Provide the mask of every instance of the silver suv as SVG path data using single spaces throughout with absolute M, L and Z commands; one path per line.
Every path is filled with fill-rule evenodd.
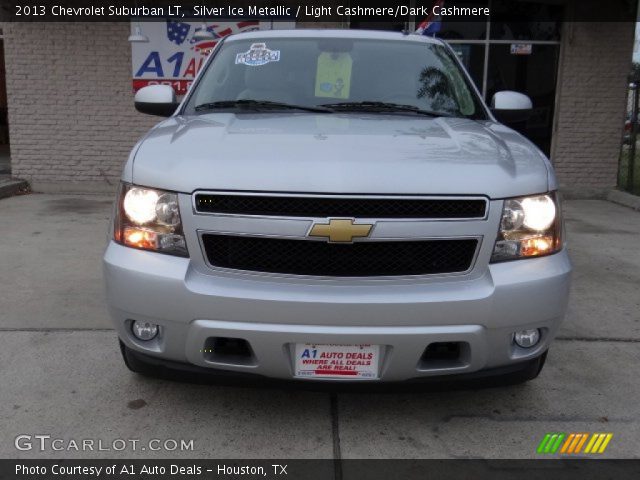
M 125 167 L 114 211 L 113 230 L 103 259 L 108 303 L 127 367 L 144 374 L 178 371 L 240 376 L 256 382 L 266 377 L 304 382 L 404 382 L 495 378 L 520 382 L 537 377 L 566 309 L 572 268 L 564 244 L 557 184 L 549 160 L 526 138 L 500 123 L 525 118 L 532 102 L 517 92 L 498 92 L 488 110 L 451 48 L 439 39 L 396 33 L 333 30 L 296 30 L 245 33 L 228 37 L 217 45 L 186 97 L 178 104 L 170 86 L 152 85 L 136 92 L 137 110 L 170 117 L 158 124 L 135 146 Z

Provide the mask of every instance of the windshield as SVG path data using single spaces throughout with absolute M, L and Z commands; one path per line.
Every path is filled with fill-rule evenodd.
M 447 48 L 437 44 L 407 41 L 337 38 L 267 38 L 263 40 L 229 40 L 221 46 L 190 97 L 185 113 L 189 114 L 214 109 L 249 109 L 253 111 L 270 111 L 280 108 L 295 108 L 329 112 L 358 111 L 413 113 L 486 119 L 483 108 L 461 69 Z

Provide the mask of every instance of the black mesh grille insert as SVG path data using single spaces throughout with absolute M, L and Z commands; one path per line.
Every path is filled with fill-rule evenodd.
M 304 275 L 335 276 L 385 276 L 414 275 L 463 272 L 470 268 L 477 245 L 477 239 L 464 239 L 392 242 L 358 242 L 351 244 L 339 244 L 316 241 L 231 236 L 211 234 L 204 234 L 203 239 L 205 250 L 210 264 L 219 267 L 252 271 Z
M 274 196 L 205 194 L 196 194 L 196 211 L 206 213 L 215 213 L 296 217 L 349 217 L 372 218 L 481 218 L 485 216 L 486 202 L 481 199 L 419 199 L 387 198 L 379 199 L 367 198 Z

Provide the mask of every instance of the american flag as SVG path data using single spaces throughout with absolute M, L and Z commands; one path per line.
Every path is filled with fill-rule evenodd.
M 212 25 L 208 26 L 206 30 L 212 33 L 215 38 L 220 38 L 225 37 L 231 34 L 236 33 L 257 30 L 259 29 L 259 22 L 251 21 L 246 21 L 242 22 L 237 22 L 233 24 L 229 24 L 224 26 Z M 192 44 L 198 41 L 192 38 L 190 42 Z M 200 31 L 201 27 L 196 28 L 194 33 Z
M 259 22 L 253 21 L 242 21 L 231 24 L 227 24 L 223 26 L 217 25 L 210 25 L 205 29 L 214 35 L 215 39 L 209 40 L 197 40 L 192 37 L 190 41 L 194 50 L 204 55 L 206 55 L 217 44 L 218 40 L 231 34 L 256 30 L 259 30 Z M 194 32 L 200 31 L 202 27 L 197 27 Z
M 420 23 L 415 33 L 419 35 L 434 35 L 440 31 L 441 25 L 441 16 L 436 16 L 433 12 L 433 8 L 437 6 L 440 7 L 444 6 L 445 0 L 434 0 L 431 13 L 426 17 L 424 21 Z
M 186 39 L 190 30 L 191 26 L 186 23 L 170 21 L 167 21 L 167 36 L 170 41 L 177 44 L 177 45 L 181 45 Z

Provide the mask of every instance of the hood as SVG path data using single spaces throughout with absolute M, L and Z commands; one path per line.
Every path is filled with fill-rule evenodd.
M 212 113 L 187 117 L 172 117 L 152 129 L 140 145 L 133 164 L 133 182 L 141 185 L 189 193 L 197 189 L 321 193 L 413 194 L 430 195 L 444 194 L 477 195 L 499 198 L 545 192 L 548 188 L 548 173 L 544 158 L 535 146 L 514 131 L 494 122 L 452 118 L 435 118 L 399 115 L 363 114 L 262 113 Z

